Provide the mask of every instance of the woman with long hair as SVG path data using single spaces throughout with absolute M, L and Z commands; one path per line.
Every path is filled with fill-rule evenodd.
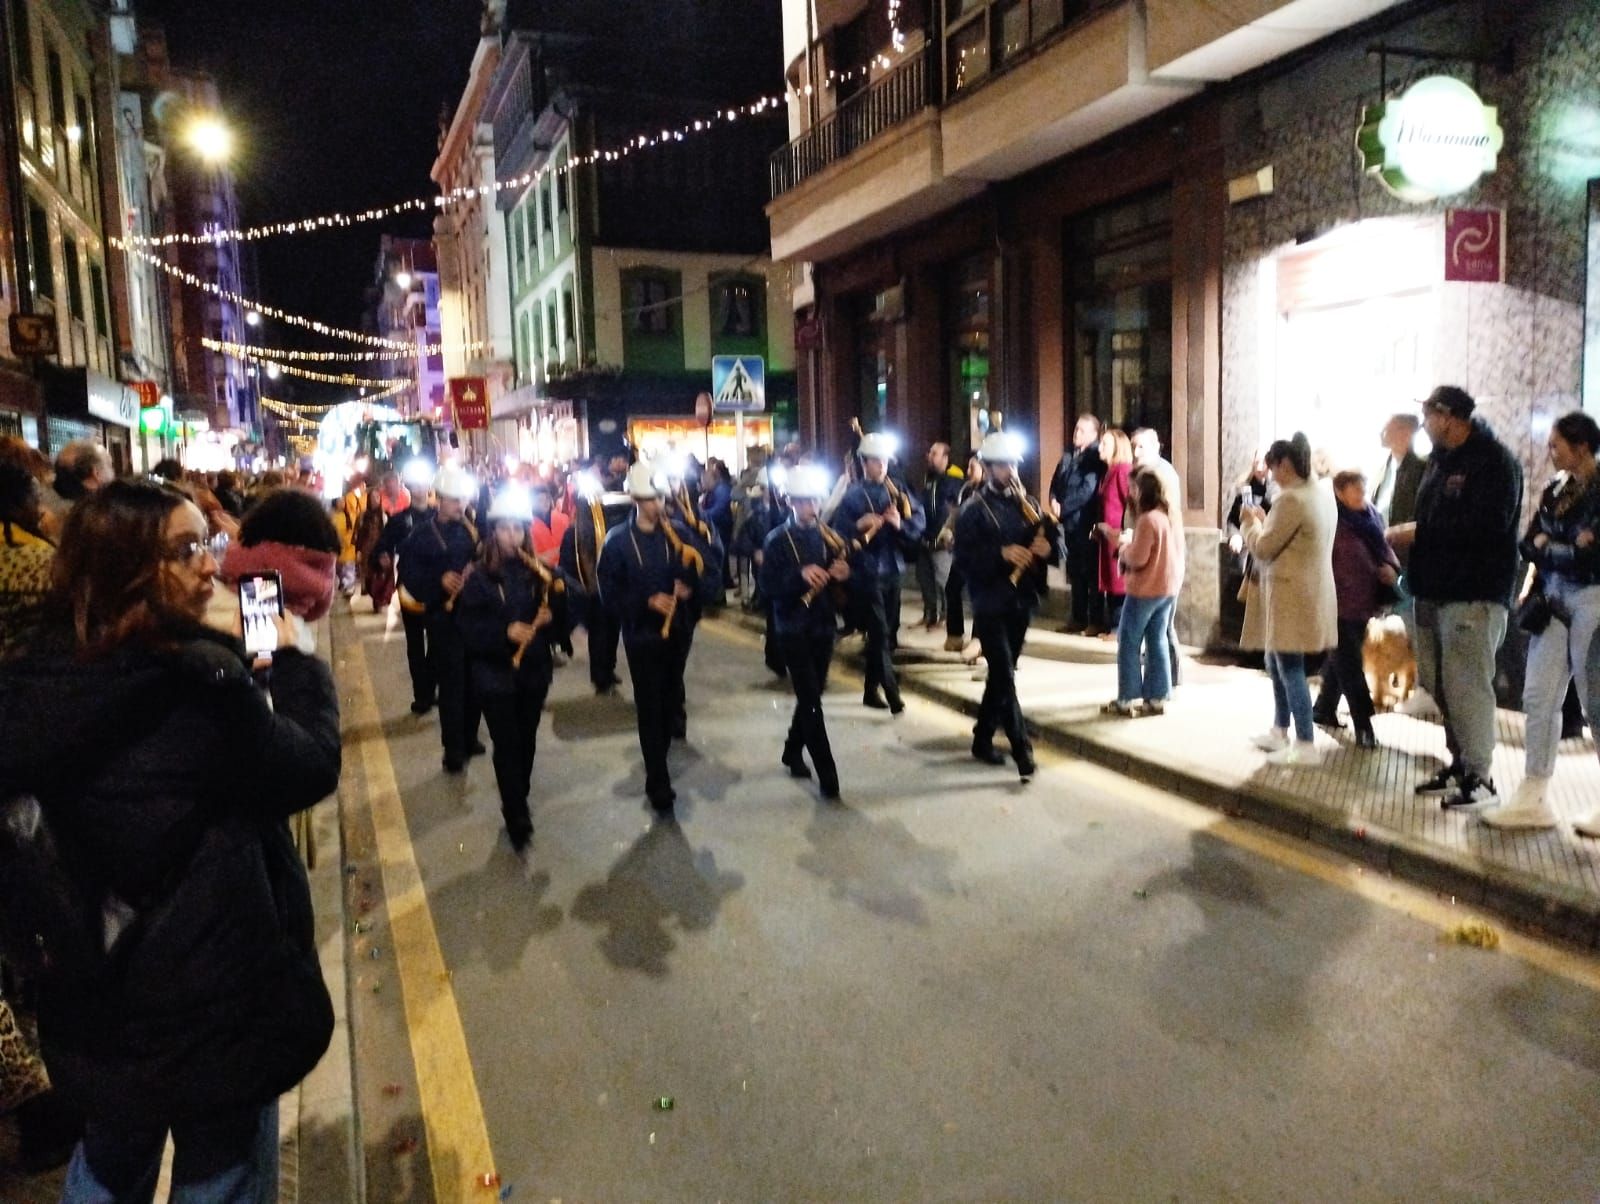
M 202 626 L 216 572 L 205 515 L 179 492 L 149 482 L 112 482 L 77 504 L 65 525 L 41 625 L 0 670 L 0 793 L 36 797 L 86 906 L 102 927 L 92 946 L 105 956 L 43 975 L 38 984 L 40 1040 L 53 1084 L 87 1116 L 86 1132 L 72 1158 L 62 1199 L 68 1202 L 149 1199 L 171 1134 L 175 1198 L 254 1202 L 276 1195 L 277 1098 L 315 1066 L 332 1037 L 333 1013 L 314 944 L 309 889 L 283 820 L 334 791 L 341 767 L 337 699 L 328 667 L 294 649 L 294 618 L 281 619 L 268 692 L 258 686 L 240 640 Z
M 1133 477 L 1131 499 L 1135 520 L 1131 540 L 1122 546 L 1120 557 L 1126 592 L 1118 634 L 1118 696 L 1103 708 L 1103 713 L 1125 717 L 1162 714 L 1172 689 L 1168 632 L 1172 612 L 1181 589 L 1185 564 L 1183 543 L 1175 535 L 1169 511 L 1172 501 L 1166 496 L 1161 478 L 1154 472 L 1142 471 Z
M 1269 514 L 1253 504 L 1241 508 L 1241 529 L 1246 546 L 1260 569 L 1260 593 L 1246 604 L 1259 606 L 1264 613 L 1264 642 L 1267 669 L 1272 681 L 1275 707 L 1273 726 L 1255 741 L 1272 763 L 1300 767 L 1318 764 L 1313 708 L 1306 670 L 1307 656 L 1318 656 L 1338 644 L 1337 605 L 1332 556 L 1337 525 L 1336 504 L 1331 491 L 1313 477 L 1311 445 L 1303 433 L 1297 433 L 1289 440 L 1278 440 L 1269 447 L 1264 459 L 1280 493 Z M 1295 739 L 1289 740 L 1292 719 Z
M 1109 428 L 1102 435 L 1098 451 L 1106 468 L 1098 490 L 1098 519 L 1094 531 L 1099 546 L 1098 592 L 1085 635 L 1112 639 L 1118 629 L 1126 591 L 1119 555 L 1124 533 L 1133 524 L 1130 505 L 1133 456 L 1130 437 L 1119 428 Z

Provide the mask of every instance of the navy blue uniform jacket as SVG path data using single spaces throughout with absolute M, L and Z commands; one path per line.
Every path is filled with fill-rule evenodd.
M 423 605 L 430 614 L 442 612 L 446 595 L 441 579 L 448 572 L 462 573 L 475 558 L 477 547 L 476 533 L 466 522 L 444 522 L 434 516 L 433 520 L 417 524 L 400 546 L 399 581 L 410 596 Z
M 920 501 L 897 488 L 897 494 L 909 504 L 910 516 L 902 518 L 902 526 L 898 533 L 886 523 L 861 550 L 854 552 L 850 559 L 852 580 L 865 584 L 899 576 L 903 571 L 902 541 L 913 544 L 920 539 L 924 525 Z M 853 544 L 862 537 L 856 524 L 866 514 L 882 514 L 890 506 L 891 496 L 887 483 L 876 484 L 862 480 L 854 484 L 845 494 L 833 516 L 831 527 Z
M 800 571 L 804 564 L 827 568 L 838 553 L 827 541 L 820 524 L 808 528 L 792 520 L 770 533 L 765 541 L 759 579 L 762 594 L 771 601 L 776 632 L 779 637 L 832 637 L 835 630 L 835 608 L 830 588 L 825 588 L 807 607 L 802 600 L 810 589 Z
M 650 533 L 638 528 L 633 515 L 623 524 L 607 532 L 597 570 L 602 604 L 618 623 L 627 646 L 643 646 L 660 642 L 664 617 L 648 606 L 650 597 L 658 593 L 672 594 L 678 581 L 686 582 L 697 594 L 703 589 L 703 564 L 681 537 L 673 542 L 662 525 Z M 687 616 L 681 612 L 673 620 L 674 634 Z
M 1016 585 L 1011 582 L 1013 566 L 1002 557 L 1001 548 L 1009 544 L 1030 545 L 1036 533 L 1035 525 L 1027 521 L 1016 498 L 1008 492 L 998 492 L 985 485 L 968 500 L 957 519 L 955 535 L 955 557 L 968 585 L 975 616 L 992 616 L 1036 608 L 1046 575 L 1041 567 L 1024 574 Z M 1048 562 L 1054 563 L 1058 554 L 1053 544 Z
M 553 581 L 547 586 L 542 577 L 519 559 L 505 562 L 499 571 L 492 573 L 480 563 L 465 584 L 455 612 L 467 649 L 473 685 L 480 695 L 504 695 L 542 676 L 547 682 L 553 671 L 552 648 L 563 644 L 571 634 L 575 617 L 581 614 L 585 596 L 576 580 L 558 569 L 550 570 Z M 553 621 L 540 629 L 524 654 L 521 665 L 513 671 L 512 662 L 517 649 L 506 634 L 511 623 L 532 623 L 542 600 L 552 611 Z

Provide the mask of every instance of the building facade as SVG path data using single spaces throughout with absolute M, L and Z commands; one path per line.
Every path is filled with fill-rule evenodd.
M 384 338 L 413 344 L 415 351 L 384 362 L 393 381 L 409 381 L 408 388 L 387 402 L 402 412 L 454 425 L 447 403 L 444 355 L 440 347 L 442 325 L 440 276 L 437 269 L 435 243 L 427 240 L 382 236 L 373 289 L 375 304 L 372 326 L 375 333 Z

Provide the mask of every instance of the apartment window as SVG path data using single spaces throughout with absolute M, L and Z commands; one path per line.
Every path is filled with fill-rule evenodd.
M 30 199 L 28 203 L 29 233 L 29 247 L 34 298 L 53 300 L 55 296 L 53 267 L 48 216 L 45 209 Z
M 975 84 L 990 72 L 989 38 L 986 13 L 981 12 L 949 34 L 947 42 L 949 88 L 953 93 Z
M 625 273 L 623 293 L 624 297 L 624 325 L 630 331 L 637 334 L 671 334 L 674 329 L 674 288 L 672 279 L 666 275 L 646 272 Z
M 66 124 L 66 109 L 64 77 L 62 63 L 59 53 L 52 47 L 47 50 L 47 66 L 49 99 L 51 107 L 50 119 L 51 125 L 60 126 Z
M 13 0 L 11 7 L 13 41 L 18 49 L 16 67 L 19 80 L 31 88 L 35 80 L 32 49 L 31 26 L 27 0 Z
M 570 173 L 564 154 L 562 160 L 553 176 L 553 188 L 555 193 L 558 216 L 565 217 L 569 214 L 569 199 Z
M 735 276 L 721 279 L 714 278 L 710 290 L 712 329 L 714 338 L 759 338 L 762 334 L 762 314 L 765 304 L 764 281 L 746 276 Z
M 76 240 L 70 236 L 63 236 L 63 257 L 66 276 L 69 315 L 74 319 L 81 321 L 85 316 L 83 291 L 80 270 L 80 261 Z
M 98 263 L 91 262 L 89 270 L 95 328 L 97 335 L 103 338 L 109 337 L 109 329 L 105 293 L 104 271 Z
M 549 360 L 557 358 L 556 351 L 558 345 L 556 329 L 556 310 L 553 298 L 545 308 L 545 325 L 546 329 L 545 348 L 545 358 Z
M 576 357 L 576 338 L 575 299 L 573 290 L 569 282 L 562 290 L 562 307 L 563 329 L 565 337 L 565 351 Z M 562 358 L 567 359 L 569 354 L 564 354 Z

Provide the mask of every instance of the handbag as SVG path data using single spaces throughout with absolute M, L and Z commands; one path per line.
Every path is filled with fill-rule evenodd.
M 1550 601 L 1542 589 L 1536 587 L 1518 606 L 1516 614 L 1517 625 L 1524 632 L 1531 635 L 1539 635 L 1545 632 L 1555 617 Z

